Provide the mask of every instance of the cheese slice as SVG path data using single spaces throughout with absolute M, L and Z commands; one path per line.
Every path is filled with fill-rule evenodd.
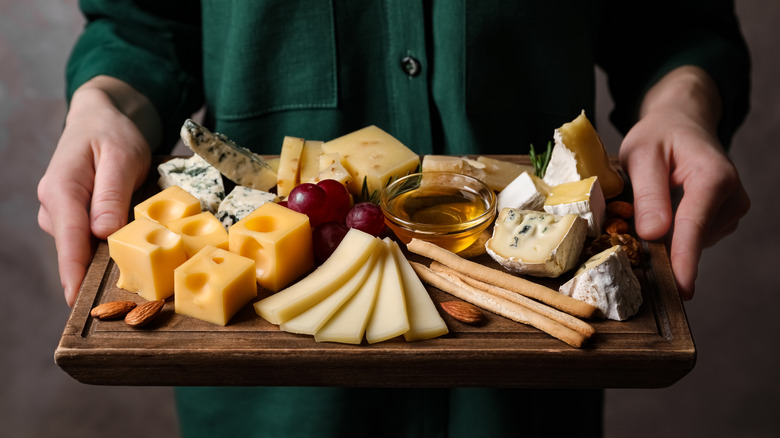
M 533 175 L 534 171 L 533 166 L 520 164 L 489 157 L 479 156 L 476 161 L 484 165 L 485 176 L 483 182 L 494 191 L 499 192 L 503 190 L 516 178 L 523 172 L 528 172 Z
M 536 176 L 531 172 L 523 172 L 501 191 L 497 196 L 497 212 L 505 208 L 512 208 L 518 210 L 543 210 L 545 201 L 550 192 L 551 188 L 541 179 Z
M 352 176 L 344 167 L 341 163 L 339 153 L 324 153 L 320 155 L 319 164 L 320 169 L 317 178 L 318 182 L 327 179 L 332 179 L 340 182 L 347 187 L 349 187 L 353 180 Z
M 495 223 L 492 237 L 486 242 L 486 252 L 505 268 L 512 272 L 543 277 L 557 277 L 576 266 L 579 255 L 583 247 L 587 230 L 587 222 L 574 213 L 562 216 L 533 211 L 505 208 L 500 213 Z
M 301 161 L 301 157 L 305 142 L 304 139 L 288 136 L 284 137 L 280 155 L 279 169 L 277 173 L 277 179 L 276 183 L 278 196 L 285 197 L 289 195 L 290 191 L 299 184 L 299 176 Z
M 475 178 L 481 181 L 485 179 L 486 173 L 484 170 L 485 165 L 477 161 L 469 159 L 466 157 L 458 157 L 442 155 L 424 155 L 421 167 L 422 172 L 452 172 L 467 175 Z
M 383 272 L 377 299 L 371 318 L 366 329 L 366 340 L 370 343 L 376 343 L 399 336 L 407 332 L 410 328 L 400 274 L 397 264 L 389 249 L 388 239 L 379 243 L 385 246 L 389 254 L 384 261 Z
M 385 259 L 388 255 L 385 245 L 378 244 L 375 253 L 378 258 L 370 273 L 359 289 L 314 335 L 316 342 L 336 342 L 354 344 L 360 344 L 363 339 L 368 322 L 373 313 L 384 269 Z
M 301 154 L 300 165 L 300 170 L 299 183 L 316 183 L 320 170 L 320 157 L 322 154 L 322 141 L 316 141 L 306 140 Z
M 346 282 L 349 278 L 355 274 L 368 259 L 380 241 L 375 237 L 356 229 L 350 229 L 332 255 L 321 265 L 311 273 L 299 281 L 284 289 L 254 304 L 255 310 L 257 314 L 273 324 L 280 324 L 292 318 L 322 300 Z
M 642 303 L 641 287 L 638 279 L 634 273 L 627 255 L 619 244 L 600 253 L 595 255 L 576 271 L 574 277 L 560 287 L 559 291 L 563 294 L 590 304 L 598 308 L 605 318 L 620 321 L 625 320 L 637 313 Z
M 594 176 L 580 181 L 565 183 L 552 187 L 544 203 L 544 211 L 558 215 L 577 214 L 588 222 L 588 236 L 597 237 L 601 235 L 601 230 L 605 219 L 606 203 L 597 177 Z
M 607 153 L 598 135 L 583 111 L 576 119 L 563 125 L 554 132 L 555 145 L 543 180 L 551 186 L 576 181 L 598 175 L 605 199 L 611 198 L 621 193 L 623 189 L 623 180 L 619 173 L 610 165 Z
M 225 176 L 237 184 L 263 191 L 267 191 L 276 185 L 277 174 L 263 158 L 247 149 L 239 146 L 223 134 L 211 132 L 206 128 L 187 118 L 181 129 L 180 135 L 184 144 L 216 168 Z
M 438 312 L 427 290 L 404 255 L 398 244 L 394 241 L 388 241 L 392 256 L 398 266 L 402 282 L 409 326 L 409 330 L 403 334 L 406 341 L 414 341 L 434 338 L 448 333 L 447 325 Z
M 381 265 L 377 266 L 377 260 L 381 258 L 381 253 L 375 249 L 366 263 L 362 265 L 356 273 L 331 294 L 320 302 L 287 321 L 280 323 L 280 329 L 287 332 L 293 333 L 314 335 L 341 307 L 345 303 L 357 292 L 368 276 L 375 268 L 381 269 Z M 377 245 L 378 249 L 382 245 Z

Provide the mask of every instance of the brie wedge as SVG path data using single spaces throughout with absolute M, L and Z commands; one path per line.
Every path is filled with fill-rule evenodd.
M 526 171 L 522 173 L 516 178 L 499 193 L 497 197 L 497 210 L 500 211 L 505 208 L 512 208 L 518 210 L 534 210 L 541 211 L 550 192 L 550 187 L 541 179 Z
M 494 226 L 492 237 L 486 242 L 486 252 L 507 270 L 520 274 L 527 274 L 542 277 L 556 277 L 575 267 L 584 244 L 587 228 L 586 221 L 575 214 L 560 216 L 542 212 L 504 208 L 499 214 Z
M 560 287 L 559 291 L 563 294 L 590 304 L 599 308 L 605 318 L 615 320 L 622 321 L 636 314 L 642 303 L 642 295 L 639 281 L 633 271 L 629 260 L 625 252 L 619 244 L 592 257 L 581 267 L 576 272 L 574 277 Z
M 594 176 L 580 181 L 565 183 L 552 187 L 544 203 L 544 211 L 558 215 L 577 214 L 588 222 L 588 236 L 597 237 L 601 235 L 601 231 L 605 218 L 606 203 L 597 177 Z

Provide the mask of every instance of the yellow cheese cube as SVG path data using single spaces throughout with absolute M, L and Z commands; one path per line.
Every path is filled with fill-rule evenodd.
M 198 214 L 202 211 L 200 202 L 197 198 L 178 186 L 171 186 L 135 206 L 134 211 L 135 218 L 145 218 L 166 225 L 181 218 Z
M 209 212 L 204 212 L 191 216 L 185 217 L 170 223 L 167 226 L 170 230 L 178 234 L 182 237 L 183 241 L 188 257 L 192 257 L 205 246 L 210 245 L 226 250 L 229 248 L 228 241 L 228 233 L 213 213 Z
M 136 293 L 148 300 L 156 300 L 165 299 L 174 293 L 173 270 L 187 259 L 186 251 L 181 236 L 171 231 L 161 224 L 139 217 L 108 237 L 109 254 L 119 268 L 120 275 L 116 286 Z
M 388 133 L 375 126 L 369 126 L 325 143 L 322 147 L 323 153 L 340 153 L 341 162 L 352 177 L 349 187 L 351 193 L 356 196 L 360 196 L 363 181 L 366 181 L 369 193 L 383 189 L 389 181 L 413 172 L 417 169 L 420 163 L 419 156 Z
M 312 233 L 308 218 L 305 214 L 299 213 L 274 203 L 265 203 L 229 229 L 229 251 L 255 260 L 257 282 L 263 287 L 275 292 L 286 286 L 313 268 L 314 264 L 313 254 Z
M 317 141 L 305 140 L 303 149 L 300 160 L 299 183 L 316 183 L 320 168 L 320 157 L 322 153 L 322 141 Z
M 279 167 L 277 173 L 277 195 L 281 197 L 288 196 L 291 190 L 299 184 L 299 174 L 301 161 L 301 156 L 304 145 L 304 139 L 287 136 L 284 139 L 280 154 L 280 158 Z
M 224 326 L 239 310 L 256 297 L 257 293 L 253 260 L 210 245 L 204 248 L 174 271 L 175 296 L 175 312 L 205 321 Z

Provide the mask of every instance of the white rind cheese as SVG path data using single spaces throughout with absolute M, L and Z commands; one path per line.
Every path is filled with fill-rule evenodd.
M 577 214 L 588 222 L 588 236 L 597 237 L 601 235 L 601 230 L 605 220 L 606 203 L 597 177 L 591 177 L 584 180 L 566 183 L 552 187 L 544 203 L 544 211 L 558 215 Z
M 216 216 L 226 229 L 250 214 L 259 207 L 265 203 L 278 201 L 278 197 L 274 194 L 241 186 L 236 186 L 222 201 L 217 209 Z
M 625 252 L 619 244 L 592 257 L 575 273 L 574 277 L 560 287 L 559 291 L 563 294 L 590 304 L 599 308 L 605 318 L 614 320 L 623 321 L 636 314 L 642 303 L 642 297 L 640 283 L 633 271 L 629 260 Z
M 239 185 L 265 191 L 269 190 L 277 185 L 277 174 L 263 158 L 247 149 L 237 145 L 223 134 L 211 132 L 204 127 L 187 118 L 181 129 L 180 134 L 183 143 L 215 167 L 229 179 Z
M 225 195 L 225 190 L 220 172 L 201 157 L 196 154 L 188 158 L 175 158 L 159 165 L 157 169 L 160 176 L 158 184 L 163 191 L 172 186 L 178 186 L 200 200 L 202 210 L 216 213 L 221 202 Z
M 543 180 L 528 172 L 523 172 L 502 190 L 497 197 L 497 210 L 500 211 L 504 208 L 512 208 L 518 210 L 535 210 L 539 211 L 543 210 L 544 205 L 546 198 L 550 192 L 550 188 Z
M 526 274 L 543 277 L 556 277 L 575 267 L 584 244 L 588 225 L 585 220 L 574 214 L 559 216 L 541 212 L 506 208 L 501 210 L 495 223 L 492 237 L 486 242 L 486 252 L 507 270 L 520 274 Z
M 543 178 L 546 183 L 551 186 L 555 186 L 564 183 L 578 181 L 583 179 L 578 170 L 576 154 L 568 148 L 563 142 L 562 135 L 557 128 L 554 132 L 554 140 L 555 144 L 553 148 L 550 160 Z

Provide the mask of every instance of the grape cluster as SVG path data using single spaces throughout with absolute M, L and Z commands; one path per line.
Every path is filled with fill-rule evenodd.
M 304 183 L 297 186 L 291 191 L 286 201 L 281 204 L 293 210 L 307 215 L 313 230 L 313 241 L 315 258 L 319 264 L 327 259 L 339 244 L 350 228 L 355 228 L 375 236 L 380 236 L 387 232 L 383 214 L 380 207 L 370 202 L 364 202 L 353 205 L 349 193 L 343 184 L 335 180 L 327 179 L 315 183 Z

